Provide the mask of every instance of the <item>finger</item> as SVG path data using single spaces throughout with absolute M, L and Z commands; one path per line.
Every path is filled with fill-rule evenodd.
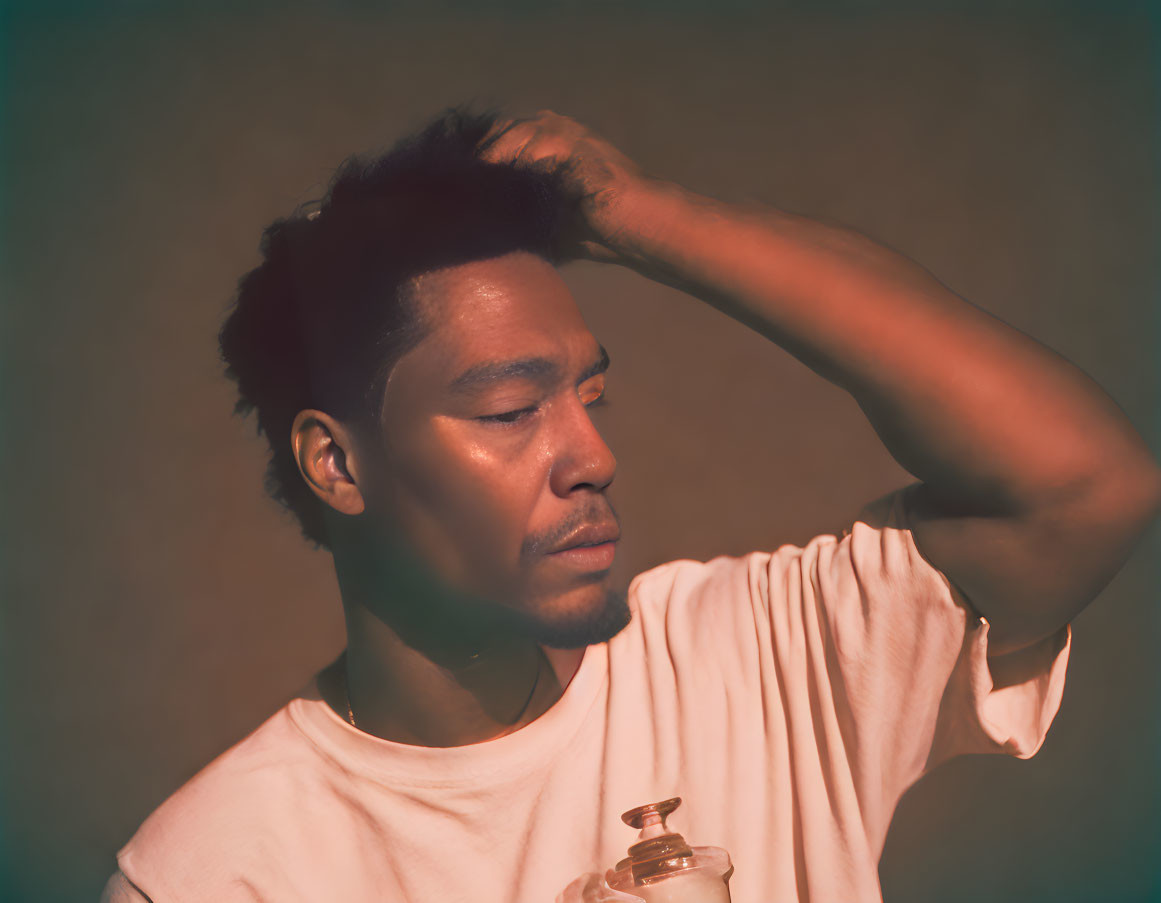
M 529 136 L 515 148 L 511 160 L 512 165 L 518 168 L 551 168 L 555 160 L 554 156 L 548 152 L 545 141 L 537 133 Z
M 502 145 L 509 142 L 513 129 L 526 122 L 526 119 L 513 118 L 497 121 L 489 130 L 476 146 L 476 154 L 483 159 L 497 161 L 503 158 Z
M 490 126 L 485 134 L 476 145 L 481 148 L 491 143 L 496 137 L 516 121 L 512 118 L 496 118 Z
M 542 155 L 535 153 L 536 135 L 526 130 L 514 129 L 501 136 L 486 152 L 486 159 L 520 168 L 530 165 Z

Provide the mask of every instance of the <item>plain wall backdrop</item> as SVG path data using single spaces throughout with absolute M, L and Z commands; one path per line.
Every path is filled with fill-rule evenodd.
M 1098 380 L 1158 450 L 1157 34 L 1144 5 L 903 6 L 615 3 L 397 5 L 366 3 L 207 4 L 184 10 L 121 1 L 94 12 L 77 3 L 10 6 L 3 53 L 2 566 L 4 900 L 95 900 L 119 846 L 166 796 L 280 705 L 344 643 L 332 560 L 309 547 L 260 486 L 267 452 L 251 421 L 232 416 L 233 394 L 217 357 L 216 334 L 240 275 L 258 263 L 257 240 L 267 222 L 320 193 L 345 155 L 381 148 L 450 104 L 476 97 L 525 115 L 543 107 L 580 119 L 651 171 L 728 201 L 749 198 L 846 223 L 918 260 L 955 291 L 1053 348 Z M 611 353 L 606 436 L 620 463 L 610 494 L 626 528 L 617 567 L 620 580 L 671 558 L 738 554 L 843 529 L 865 501 L 913 479 L 888 455 L 852 398 L 764 339 L 700 301 L 618 268 L 585 263 L 563 269 L 590 326 Z M 1031 760 L 967 756 L 943 766 L 903 797 L 880 868 L 886 901 L 1139 901 L 1159 892 L 1157 526 L 1097 601 L 1077 621 L 1064 703 L 1041 751 Z

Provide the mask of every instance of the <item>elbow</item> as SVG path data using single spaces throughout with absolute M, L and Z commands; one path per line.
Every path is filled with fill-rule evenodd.
M 1161 468 L 1155 467 L 1148 476 L 1147 491 L 1147 497 L 1150 501 L 1154 516 L 1161 512 Z
M 1124 502 L 1130 510 L 1142 518 L 1143 527 L 1148 527 L 1161 512 L 1161 468 L 1154 464 L 1128 476 L 1121 491 Z
M 1143 444 L 1130 453 L 1122 455 L 1109 455 L 1102 460 L 1100 467 L 1091 472 L 1087 480 L 1077 481 L 1078 498 L 1086 498 L 1100 510 L 1111 516 L 1120 516 L 1141 524 L 1144 529 L 1161 513 L 1161 464 Z
M 1114 528 L 1118 526 L 1130 533 L 1138 535 L 1148 530 L 1161 513 L 1161 468 L 1154 463 L 1133 468 L 1116 468 L 1114 473 L 1105 475 L 1104 479 L 1094 482 L 1088 495 L 1088 510 L 1097 514 L 1097 523 Z

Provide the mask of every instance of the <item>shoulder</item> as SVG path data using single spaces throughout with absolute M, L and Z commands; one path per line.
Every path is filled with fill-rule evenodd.
M 769 549 L 760 549 L 741 554 L 722 554 L 704 561 L 685 558 L 675 559 L 655 566 L 636 575 L 631 582 L 628 590 L 631 606 L 648 614 L 663 609 L 671 609 L 670 615 L 686 608 L 691 612 L 724 596 L 757 601 L 769 595 L 772 581 L 784 579 L 787 572 L 801 567 L 803 563 L 817 559 L 829 549 L 840 544 L 842 537 L 824 533 L 813 537 L 803 545 L 785 543 Z
M 796 570 L 804 555 L 817 555 L 819 546 L 837 542 L 835 535 L 813 537 L 805 547 L 786 543 L 773 549 L 757 550 L 740 555 L 722 554 L 704 561 L 682 558 L 665 562 L 640 573 L 631 581 L 628 592 L 630 608 L 647 645 L 652 641 L 672 654 L 696 658 L 715 650 L 735 650 L 768 630 L 770 599 L 779 595 L 778 587 L 785 584 L 789 573 Z
M 876 497 L 862 505 L 839 533 L 818 533 L 802 545 L 787 543 L 738 555 L 722 554 L 706 560 L 679 558 L 659 564 L 637 574 L 630 583 L 629 594 L 631 601 L 655 605 L 667 601 L 699 596 L 708 591 L 719 592 L 724 589 L 765 589 L 768 578 L 792 569 L 850 556 L 849 546 L 868 546 L 883 541 L 882 536 L 901 545 L 911 538 L 906 514 L 909 495 L 914 486 L 910 484 Z
M 268 848 L 268 839 L 283 825 L 291 824 L 305 785 L 317 774 L 320 754 L 292 720 L 289 703 L 199 771 L 151 813 L 117 855 L 119 867 L 135 884 L 153 894 L 171 880 L 213 880 L 204 863 L 238 862 L 258 853 L 257 838 L 263 838 L 261 847 Z
M 629 584 L 629 605 L 645 632 L 663 630 L 670 635 L 681 633 L 709 642 L 768 632 L 773 625 L 784 633 L 801 624 L 802 615 L 814 607 L 830 621 L 856 621 L 869 595 L 888 597 L 883 605 L 903 605 L 908 595 L 930 597 L 948 595 L 945 578 L 918 555 L 905 520 L 905 487 L 881 495 L 863 504 L 840 532 L 821 532 L 800 545 L 788 542 L 742 554 L 722 554 L 704 561 L 678 557 L 638 573 Z

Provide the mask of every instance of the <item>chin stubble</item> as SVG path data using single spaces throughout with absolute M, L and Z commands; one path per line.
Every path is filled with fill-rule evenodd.
M 602 606 L 595 612 L 586 612 L 579 616 L 550 619 L 535 614 L 523 613 L 519 615 L 523 630 L 544 646 L 560 649 L 576 649 L 607 641 L 617 634 L 632 621 L 625 591 L 617 589 L 607 589 Z

